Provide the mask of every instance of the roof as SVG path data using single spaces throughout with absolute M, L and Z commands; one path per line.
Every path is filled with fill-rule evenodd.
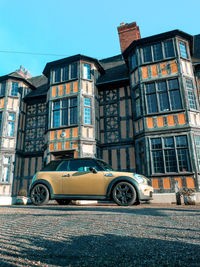
M 128 71 L 127 67 L 123 58 L 121 54 L 119 55 L 108 58 L 100 60 L 101 65 L 102 65 L 105 70 L 105 73 L 99 77 L 96 84 L 99 85 L 115 82 L 121 80 L 129 80 Z
M 33 84 L 36 89 L 36 90 L 31 91 L 25 98 L 26 99 L 32 98 L 40 96 L 46 96 L 48 89 L 48 80 L 44 75 L 40 75 L 40 76 L 33 77 L 28 79 L 29 83 L 30 81 L 32 85 Z
M 97 67 L 100 72 L 100 73 L 104 73 L 104 69 L 103 68 L 97 59 L 89 57 L 79 54 L 69 57 L 54 61 L 47 63 L 43 71 L 43 74 L 48 77 L 49 75 L 50 69 L 57 66 L 61 66 L 63 65 L 72 63 L 77 61 L 84 60 L 94 63 Z
M 170 31 L 163 33 L 151 36 L 144 38 L 139 39 L 134 41 L 129 45 L 123 53 L 124 58 L 127 58 L 129 53 L 133 49 L 137 46 L 141 45 L 148 44 L 155 41 L 160 41 L 164 39 L 171 38 L 176 36 L 180 36 L 190 41 L 191 41 L 191 50 L 193 50 L 192 44 L 193 42 L 193 36 L 186 33 L 177 29 L 176 30 Z
M 30 85 L 30 88 L 35 89 L 34 85 L 28 80 L 26 79 L 17 72 L 13 72 L 11 73 L 0 77 L 0 81 L 2 81 L 12 78 L 10 79 L 14 79 L 25 82 L 29 87 Z

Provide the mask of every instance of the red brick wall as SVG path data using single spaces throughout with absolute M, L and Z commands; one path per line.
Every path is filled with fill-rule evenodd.
M 140 33 L 139 26 L 137 26 L 136 22 L 132 22 L 134 23 L 127 24 L 121 23 L 119 27 L 118 28 L 117 27 L 119 36 L 121 49 L 122 53 L 134 40 L 137 40 L 141 38 Z

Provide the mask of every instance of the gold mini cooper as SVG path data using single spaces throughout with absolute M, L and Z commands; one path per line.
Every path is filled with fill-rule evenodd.
M 135 204 L 139 204 L 141 200 L 148 200 L 152 199 L 152 195 L 153 189 L 150 180 L 142 175 L 128 172 L 124 172 L 114 171 L 108 164 L 101 160 L 92 158 L 81 158 L 83 159 L 62 160 L 52 161 L 44 168 L 39 172 L 34 175 L 30 189 L 30 194 L 31 200 L 34 205 L 39 205 L 46 204 L 50 199 L 55 200 L 61 205 L 65 205 L 69 204 L 71 200 L 114 200 L 115 203 L 122 206 L 127 206 Z

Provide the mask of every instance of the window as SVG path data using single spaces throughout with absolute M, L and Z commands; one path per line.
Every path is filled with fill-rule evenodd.
M 188 97 L 188 101 L 190 109 L 194 109 L 196 110 L 197 108 L 196 103 L 194 90 L 193 81 L 189 79 L 186 79 L 186 86 Z
M 84 123 L 87 124 L 91 124 L 91 99 L 89 98 L 85 98 L 84 101 Z
M 136 160 L 137 172 L 140 174 L 145 174 L 146 171 L 145 160 L 144 148 L 145 144 L 144 141 L 140 141 L 136 143 Z
M 167 58 L 173 57 L 175 56 L 174 49 L 173 41 L 172 40 L 168 40 L 166 41 L 160 42 L 150 45 L 146 46 L 142 48 L 143 54 L 143 63 L 151 62 L 161 60 Z
M 0 96 L 4 96 L 5 94 L 6 82 L 4 82 L 0 84 Z
M 53 111 L 53 127 L 57 127 L 70 125 L 78 123 L 77 122 L 77 99 L 76 97 L 74 98 L 68 98 L 61 100 L 55 101 L 52 103 L 53 107 L 52 109 Z
M 16 83 L 12 82 L 11 92 L 11 96 L 17 96 L 18 94 L 18 83 Z
M 3 112 L 0 112 L 0 131 L 1 133 L 1 128 L 2 120 L 2 116 Z
M 200 136 L 195 136 L 194 139 L 195 139 L 196 151 L 197 158 L 198 162 L 198 167 L 200 172 Z
M 182 57 L 186 59 L 188 59 L 187 48 L 186 47 L 186 43 L 179 41 L 180 54 L 181 56 Z
M 190 161 L 188 148 L 187 137 L 188 136 L 174 136 L 176 137 L 151 138 L 151 153 L 152 161 L 153 173 L 163 173 L 178 172 L 182 172 L 191 171 Z
M 76 79 L 77 77 L 77 73 L 78 67 L 77 63 L 72 63 L 74 64 L 64 66 L 63 68 L 59 68 L 54 70 L 54 82 L 68 81 L 68 80 L 72 79 Z
M 83 79 L 91 79 L 91 66 L 88 64 L 83 64 Z
M 182 108 L 180 93 L 179 88 L 178 79 L 173 79 L 169 80 L 164 80 L 145 84 L 146 89 L 146 93 L 147 111 L 148 114 L 153 113 L 172 110 L 177 110 Z
M 3 159 L 3 173 L 1 181 L 3 183 L 8 183 L 10 179 L 11 167 L 11 156 L 4 156 Z
M 90 160 L 84 159 L 86 160 L 75 160 L 69 161 L 69 171 L 84 171 L 89 172 L 89 168 L 92 167 L 96 169 L 98 171 L 102 171 L 103 169 L 102 167 L 98 166 L 98 165 L 94 160 Z
M 8 123 L 7 132 L 7 136 L 12 136 L 10 137 L 14 136 L 14 130 L 15 118 L 15 114 L 13 113 L 8 113 Z
M 176 56 L 175 55 L 174 52 L 173 41 L 171 40 L 166 41 L 164 42 L 164 46 L 165 58 L 172 57 Z

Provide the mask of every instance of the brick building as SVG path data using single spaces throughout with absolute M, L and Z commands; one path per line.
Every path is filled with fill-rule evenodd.
M 140 37 L 139 27 L 134 23 L 126 24 L 122 23 L 118 28 L 122 54 L 101 60 L 82 55 L 77 55 L 47 63 L 41 76 L 31 78 L 29 73 L 22 68 L 16 72 L 0 77 L 0 203 L 10 203 L 22 188 L 28 190 L 33 175 L 44 165 L 54 159 L 93 156 L 104 159 L 116 169 L 141 173 L 151 178 L 155 193 L 174 193 L 174 181 L 178 181 L 180 186 L 199 189 L 200 181 L 200 106 L 199 98 L 200 80 L 200 35 L 193 36 L 178 30 L 168 32 L 144 38 Z

